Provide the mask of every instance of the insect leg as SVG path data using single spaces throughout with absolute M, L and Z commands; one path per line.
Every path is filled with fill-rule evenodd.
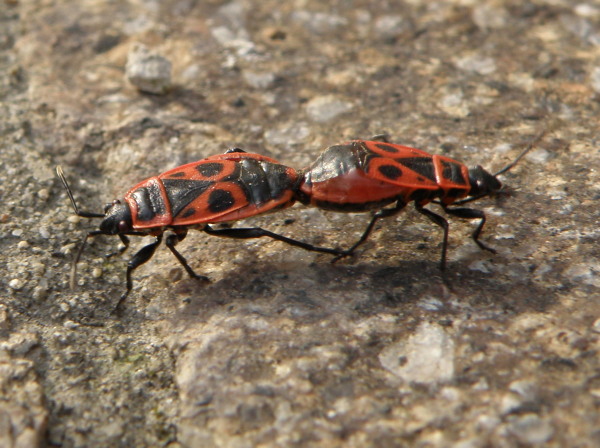
M 363 244 L 367 240 L 371 233 L 376 223 L 379 219 L 395 215 L 396 214 L 403 209 L 407 205 L 403 202 L 399 200 L 393 208 L 382 209 L 378 211 L 373 214 L 371 220 L 359 240 L 347 250 L 340 254 L 332 260 L 332 264 L 344 257 L 352 255 L 356 248 Z
M 378 141 L 384 143 L 391 143 L 390 140 L 390 135 L 386 133 L 380 133 L 382 134 L 377 134 L 372 136 L 370 139 L 372 141 Z
M 448 234 L 449 228 L 447 220 L 441 216 L 425 208 L 417 202 L 415 202 L 415 207 L 418 212 L 426 216 L 434 223 L 442 228 L 444 233 L 443 238 L 442 253 L 440 265 L 440 270 L 444 271 L 446 266 L 447 251 L 448 241 Z
M 118 235 L 120 239 L 123 244 L 123 246 L 112 252 L 105 254 L 105 258 L 110 258 L 116 255 L 119 255 L 123 253 L 128 249 L 130 242 L 129 238 L 125 235 L 121 234 L 118 234 Z
M 158 235 L 153 243 L 145 246 L 136 253 L 128 262 L 126 273 L 126 292 L 121 297 L 115 309 L 115 310 L 120 309 L 123 302 L 132 290 L 132 275 L 133 271 L 146 262 L 152 257 L 156 249 L 159 245 L 162 239 L 162 235 Z
M 166 239 L 166 245 L 173 254 L 184 268 L 190 277 L 198 280 L 205 281 L 209 281 L 209 278 L 205 276 L 196 274 L 187 262 L 187 260 L 176 250 L 175 245 L 180 242 L 185 238 L 187 234 L 187 230 L 182 230 L 175 233 L 169 234 Z
M 480 219 L 480 223 L 472 234 L 472 237 L 475 242 L 481 249 L 496 253 L 496 250 L 492 248 L 487 246 L 479 240 L 480 234 L 486 221 L 486 217 L 483 211 L 474 209 L 466 208 L 453 208 L 443 207 L 445 212 L 451 215 L 456 216 L 460 218 L 467 219 Z
M 232 228 L 214 229 L 207 225 L 203 230 L 207 233 L 211 235 L 231 238 L 246 239 L 250 239 L 264 237 L 268 237 L 306 250 L 337 255 L 341 255 L 345 253 L 345 251 L 334 249 L 315 246 L 311 244 L 280 235 L 258 227 L 252 228 Z
M 123 247 L 121 247 L 115 251 L 105 254 L 105 258 L 110 258 L 116 255 L 119 255 L 123 253 L 128 249 L 130 242 L 129 238 L 124 234 L 118 234 L 118 236 L 123 244 Z M 141 232 L 129 232 L 128 235 L 141 236 L 147 236 L 147 233 Z

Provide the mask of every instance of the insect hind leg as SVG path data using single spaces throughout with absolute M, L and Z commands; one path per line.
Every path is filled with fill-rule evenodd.
M 384 143 L 391 143 L 390 138 L 391 138 L 389 134 L 387 133 L 380 133 L 382 134 L 377 134 L 370 137 L 371 142 L 372 141 L 376 141 Z
M 207 225 L 203 230 L 205 232 L 210 235 L 230 238 L 243 239 L 252 239 L 266 237 L 294 246 L 302 248 L 309 251 L 324 253 L 335 255 L 341 255 L 345 254 L 345 251 L 331 248 L 326 248 L 317 246 L 268 231 L 259 227 L 247 228 L 231 228 L 215 229 Z

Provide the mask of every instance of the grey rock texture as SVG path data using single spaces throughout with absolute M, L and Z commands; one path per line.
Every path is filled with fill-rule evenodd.
M 8 447 L 59 446 L 66 447 L 144 446 L 195 447 L 427 447 L 600 446 L 600 142 L 600 9 L 595 2 L 490 0 L 283 2 L 268 0 L 126 2 L 5 0 L 0 6 L 0 264 L 0 445 Z M 210 285 L 192 281 L 164 247 L 135 274 L 134 290 L 120 315 L 111 314 L 123 289 L 127 256 L 103 257 L 118 248 L 117 238 L 95 237 L 82 257 L 76 289 L 68 289 L 71 262 L 80 238 L 97 223 L 75 217 L 53 168 L 62 164 L 82 209 L 97 211 L 147 176 L 239 146 L 301 169 L 329 145 L 388 132 L 392 140 L 496 171 L 511 161 L 529 140 L 546 130 L 533 152 L 502 178 L 513 190 L 511 197 L 488 198 L 472 204 L 488 213 L 482 240 L 499 251 L 496 255 L 480 251 L 469 237 L 474 224 L 450 218 L 449 266 L 444 279 L 438 269 L 441 232 L 409 207 L 397 217 L 384 220 L 355 257 L 338 262 L 272 241 L 233 241 L 191 232 L 180 248 L 196 271 L 212 278 Z M 258 226 L 319 245 L 348 247 L 368 222 L 368 215 L 333 213 L 300 207 L 247 220 L 239 225 Z M 126 79 L 127 54 L 139 43 L 171 63 L 171 78 L 161 95 L 143 94 Z M 145 244 L 137 238 L 130 252 Z

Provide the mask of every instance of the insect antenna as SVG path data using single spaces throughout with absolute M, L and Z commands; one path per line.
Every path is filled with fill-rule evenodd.
M 77 267 L 78 263 L 86 245 L 88 238 L 98 235 L 103 233 L 100 231 L 92 231 L 87 233 L 81 242 L 78 250 L 73 261 L 71 268 L 69 285 L 71 289 L 75 288 L 77 272 Z
M 69 185 L 67 181 L 61 166 L 56 166 L 56 172 L 66 190 L 76 215 L 85 218 L 104 218 L 106 215 L 93 212 L 83 211 L 79 210 Z M 76 281 L 77 265 L 89 237 L 103 233 L 100 231 L 93 231 L 86 234 L 81 243 L 72 264 L 70 276 L 70 288 L 74 289 Z
M 544 136 L 548 130 L 545 129 L 532 139 L 523 151 L 510 163 L 497 172 L 492 175 L 496 177 L 508 171 L 514 167 Z
M 69 185 L 67 181 L 61 166 L 56 166 L 56 172 L 58 176 L 61 180 L 66 190 L 71 203 L 76 215 L 81 217 L 90 218 L 104 218 L 105 215 L 93 212 L 83 211 L 79 210 Z

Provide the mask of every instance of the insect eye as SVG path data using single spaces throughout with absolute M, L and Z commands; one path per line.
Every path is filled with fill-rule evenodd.
M 129 231 L 130 230 L 129 226 L 126 221 L 123 220 L 119 222 L 118 227 L 120 233 L 124 233 Z

